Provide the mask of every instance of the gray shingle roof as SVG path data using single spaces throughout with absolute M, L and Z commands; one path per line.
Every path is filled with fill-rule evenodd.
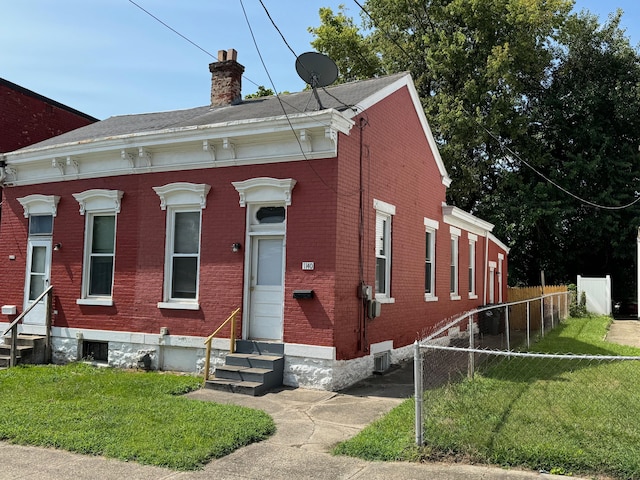
M 317 103 L 312 90 L 292 94 L 280 95 L 280 100 L 274 96 L 246 100 L 236 105 L 215 108 L 205 106 L 182 110 L 154 113 L 115 116 L 27 147 L 25 149 L 39 148 L 137 133 L 158 131 L 167 129 L 218 124 L 229 122 L 283 116 L 283 108 L 288 115 L 318 110 Z M 317 90 L 323 108 L 343 111 L 352 106 L 356 106 L 364 100 L 407 74 L 401 73 L 378 78 L 342 84 Z

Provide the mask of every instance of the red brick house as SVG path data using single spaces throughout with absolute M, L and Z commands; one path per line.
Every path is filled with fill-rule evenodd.
M 355 382 L 385 363 L 412 355 L 412 344 L 424 328 L 460 312 L 506 299 L 507 248 L 491 234 L 492 225 L 443 202 L 449 179 L 409 74 L 401 74 L 319 89 L 320 109 L 311 91 L 240 101 L 240 83 L 243 70 L 232 51 L 212 65 L 212 105 L 186 110 L 114 117 L 8 154 L 0 235 L 0 304 L 27 305 L 30 297 L 47 283 L 54 285 L 53 352 L 56 362 L 76 360 L 88 343 L 104 346 L 106 360 L 113 366 L 133 366 L 145 352 L 151 355 L 153 368 L 196 371 L 204 365 L 204 341 L 238 306 L 241 310 L 238 338 L 263 340 L 284 347 L 284 384 L 336 390 Z M 227 326 L 214 341 L 213 363 L 219 364 L 229 347 Z M 35 309 L 21 328 L 26 332 L 42 331 L 42 313 Z
M 8 152 L 27 146 L 98 121 L 97 119 L 4 79 L 0 77 L 0 152 Z

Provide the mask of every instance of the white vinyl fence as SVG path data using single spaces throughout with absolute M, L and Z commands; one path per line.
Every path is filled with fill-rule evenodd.
M 611 279 L 609 275 L 603 278 L 585 277 L 578 275 L 577 280 L 578 301 L 581 297 L 583 291 L 586 296 L 586 308 L 588 312 L 603 315 L 611 315 L 612 311 L 611 286 Z

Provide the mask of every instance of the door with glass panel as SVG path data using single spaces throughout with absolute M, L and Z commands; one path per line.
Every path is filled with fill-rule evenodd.
M 50 279 L 51 257 L 51 248 L 52 242 L 50 238 L 44 239 L 29 239 L 28 243 L 27 260 L 27 266 L 25 286 L 24 309 L 28 308 L 49 285 Z M 45 325 L 46 317 L 46 298 L 40 301 L 24 318 L 23 322 L 26 324 L 37 325 Z
M 284 295 L 283 291 L 284 249 L 284 236 L 257 236 L 252 238 L 250 300 L 249 333 L 249 339 L 272 340 L 281 341 L 283 333 L 283 309 Z

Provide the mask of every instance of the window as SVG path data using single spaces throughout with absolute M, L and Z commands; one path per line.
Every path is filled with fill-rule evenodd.
M 114 281 L 115 264 L 117 215 L 120 211 L 120 202 L 123 195 L 123 191 L 95 189 L 73 195 L 80 205 L 80 214 L 86 216 L 85 227 L 85 240 L 81 298 L 75 302 L 84 305 L 96 305 L 109 306 L 113 305 L 112 293 Z
M 476 288 L 476 283 L 475 274 L 476 270 L 475 266 L 476 260 L 476 252 L 477 236 L 470 233 L 468 234 L 469 242 L 469 248 L 468 285 L 469 299 L 477 299 Z
M 200 211 L 174 211 L 170 212 L 172 216 L 168 232 L 172 237 L 172 244 L 169 251 L 170 258 L 169 263 L 170 268 L 168 274 L 171 281 L 169 300 L 178 299 L 190 299 L 195 300 L 197 296 L 197 285 L 199 265 L 200 230 Z
M 391 240 L 392 216 L 395 215 L 395 206 L 386 203 L 378 200 L 374 200 L 374 208 L 376 211 L 375 239 L 376 259 L 375 284 L 376 300 L 382 303 L 393 303 L 390 290 L 391 272 Z
M 450 227 L 451 237 L 450 248 L 451 252 L 450 263 L 450 295 L 452 300 L 458 300 L 460 299 L 458 287 L 459 281 L 458 277 L 459 267 L 459 238 L 461 234 L 460 230 L 454 227 Z
M 166 225 L 165 270 L 163 293 L 163 301 L 158 303 L 158 308 L 183 309 L 195 310 L 199 309 L 198 298 L 202 212 L 206 205 L 206 198 L 210 189 L 209 185 L 179 182 L 153 188 L 161 199 L 161 209 L 167 210 Z
M 115 215 L 108 215 L 90 214 L 88 221 L 87 234 L 89 237 L 88 244 L 90 247 L 88 254 L 88 265 L 87 274 L 89 278 L 87 296 L 103 296 L 110 297 L 112 293 L 113 276 L 115 255 Z
M 435 297 L 435 253 L 436 231 L 439 226 L 439 222 L 425 218 L 424 220 L 425 230 L 425 282 L 424 291 L 425 301 L 436 301 L 438 297 Z
M 52 235 L 53 231 L 53 215 L 29 215 L 29 236 L 36 236 L 43 235 L 48 236 Z

